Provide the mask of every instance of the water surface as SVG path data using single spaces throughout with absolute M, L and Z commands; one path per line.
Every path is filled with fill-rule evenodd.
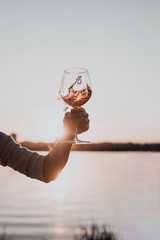
M 15 239 L 28 240 L 26 239 L 35 240 L 45 237 L 49 239 L 71 239 L 76 232 L 76 228 L 80 225 L 84 224 L 87 226 L 95 222 L 100 226 L 102 224 L 108 224 L 116 232 L 126 240 L 160 240 L 160 153 L 154 153 L 98 152 L 72 152 L 68 163 L 57 180 L 48 184 L 28 178 L 23 175 L 18 173 L 7 167 L 0 167 L 0 233 L 5 232 L 12 235 Z

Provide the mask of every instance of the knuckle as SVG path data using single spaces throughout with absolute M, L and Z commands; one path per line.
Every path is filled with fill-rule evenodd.
M 85 122 L 88 123 L 89 123 L 89 119 L 85 119 Z
M 81 112 L 80 115 L 81 117 L 85 117 L 85 113 L 83 112 Z
M 89 124 L 89 120 L 90 119 L 86 118 L 84 119 L 84 123 Z
M 86 124 L 86 128 L 89 129 L 89 124 Z
M 86 112 L 82 112 L 82 116 L 85 117 L 87 117 L 87 113 Z
M 84 112 L 83 111 L 83 116 L 87 118 L 89 117 L 88 113 Z
M 86 131 L 89 129 L 89 125 L 87 124 L 85 124 L 83 130 Z

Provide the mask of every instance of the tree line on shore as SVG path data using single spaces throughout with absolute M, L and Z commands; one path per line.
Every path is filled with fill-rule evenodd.
M 160 150 L 160 143 L 129 143 L 131 142 L 121 143 L 104 142 L 100 143 L 96 143 L 82 144 L 72 145 L 72 151 L 150 151 L 159 152 Z M 19 143 L 22 145 L 20 146 L 25 147 L 33 151 L 48 151 L 54 146 L 55 142 L 51 143 L 39 142 L 37 142 L 24 141 Z M 12 134 L 12 136 L 14 139 L 14 140 L 18 142 L 17 140 L 17 136 L 16 134 Z

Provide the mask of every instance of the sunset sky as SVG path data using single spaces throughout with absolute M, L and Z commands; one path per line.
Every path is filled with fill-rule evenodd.
M 91 100 L 84 106 L 90 117 L 91 123 L 89 132 L 82 135 L 78 138 L 94 141 L 118 141 L 151 142 L 160 141 L 160 1 L 152 0 L 118 1 L 96 0 L 67 1 L 43 0 L 0 0 L 0 81 L 1 85 L 0 102 L 1 113 L 0 118 L 0 130 L 6 133 L 17 132 L 19 140 L 51 141 L 62 134 L 63 102 L 57 100 L 60 83 L 64 69 L 70 67 L 83 67 L 89 70 L 93 88 L 93 94 Z

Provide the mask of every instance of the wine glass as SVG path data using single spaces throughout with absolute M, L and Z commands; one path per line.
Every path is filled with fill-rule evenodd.
M 89 75 L 88 70 L 84 68 L 72 68 L 68 69 L 65 69 L 62 79 L 59 93 L 64 102 L 74 108 L 77 109 L 81 108 L 81 106 L 85 104 L 90 98 L 92 93 L 92 89 Z M 90 143 L 87 141 L 82 141 L 78 139 L 77 134 L 77 125 L 75 128 L 75 136 L 73 140 L 67 142 L 74 143 Z

